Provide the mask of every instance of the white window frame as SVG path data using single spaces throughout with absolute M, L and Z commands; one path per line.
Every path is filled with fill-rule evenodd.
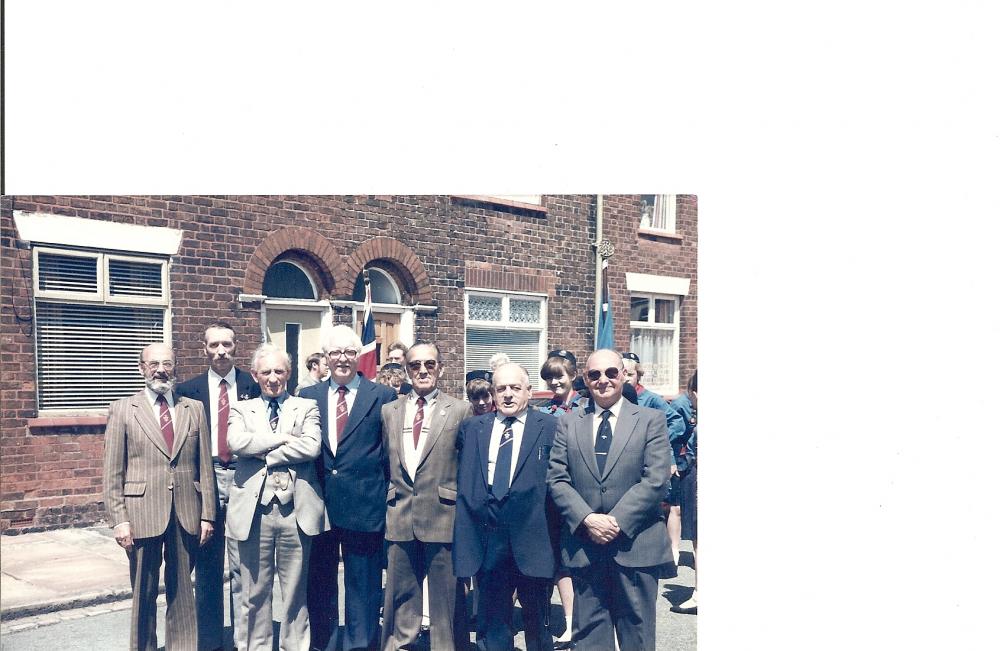
M 40 246 L 33 246 L 32 251 L 33 297 L 32 308 L 34 323 L 38 324 L 38 304 L 74 304 L 115 307 L 133 306 L 138 308 L 163 307 L 163 343 L 170 343 L 172 328 L 169 279 L 170 259 L 164 256 L 147 256 L 125 255 L 114 252 Z M 70 257 L 90 258 L 97 260 L 97 291 L 93 293 L 40 290 L 39 257 L 41 253 Z M 131 296 L 110 296 L 109 263 L 112 259 L 160 265 L 162 293 L 157 297 Z M 92 407 L 88 408 L 58 408 L 38 409 L 39 416 L 62 416 L 95 415 L 106 413 L 107 407 Z M 43 388 L 39 379 L 40 357 L 36 331 L 34 343 L 36 385 L 35 390 L 36 405 L 41 405 Z M 137 365 L 136 378 L 141 380 Z
M 631 303 L 633 298 L 643 298 L 648 300 L 648 313 L 646 321 L 629 321 L 630 330 L 629 335 L 631 342 L 632 330 L 650 330 L 673 333 L 673 353 L 671 361 L 673 383 L 666 385 L 644 385 L 649 389 L 662 394 L 672 395 L 678 393 L 679 375 L 679 361 L 681 318 L 681 308 L 682 296 L 678 295 L 635 291 L 631 291 L 629 304 L 631 316 Z M 655 322 L 655 300 L 671 300 L 674 304 L 674 324 Z
M 654 196 L 654 204 L 652 208 L 653 215 L 648 218 L 644 213 L 640 220 L 640 231 L 653 233 L 676 234 L 676 218 L 677 210 L 676 195 L 672 194 L 659 194 Z M 653 221 L 657 216 L 661 217 L 664 223 L 654 226 Z
M 545 362 L 547 347 L 547 334 L 548 322 L 547 318 L 548 298 L 546 294 L 474 288 L 466 288 L 463 298 L 464 310 L 463 351 L 463 381 L 465 373 L 472 369 L 467 368 L 467 346 L 469 329 L 501 329 L 539 332 L 538 356 L 539 362 L 537 369 L 527 369 L 535 391 L 543 390 L 536 383 L 541 381 L 539 376 L 541 364 Z M 473 320 L 469 318 L 469 296 L 485 296 L 501 298 L 501 321 Z M 540 320 L 538 324 L 510 323 L 510 299 L 521 300 L 533 300 L 539 302 Z

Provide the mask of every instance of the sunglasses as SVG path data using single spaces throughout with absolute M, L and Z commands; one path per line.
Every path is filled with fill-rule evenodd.
M 408 368 L 413 371 L 419 371 L 422 365 L 429 371 L 433 371 L 438 365 L 437 361 L 433 360 L 421 361 L 423 360 L 415 360 L 407 363 Z
M 616 379 L 620 375 L 621 371 L 620 368 L 612 367 L 606 369 L 602 372 L 601 370 L 593 369 L 587 371 L 586 376 L 590 381 L 595 382 L 601 378 L 602 374 L 610 380 Z

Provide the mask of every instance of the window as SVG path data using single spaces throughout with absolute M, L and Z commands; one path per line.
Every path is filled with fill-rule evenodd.
M 373 303 L 388 304 L 401 304 L 401 293 L 390 274 L 380 269 L 373 267 L 368 267 L 369 278 Z M 363 302 L 365 298 L 364 278 L 362 273 L 357 276 L 352 295 L 353 300 Z
M 286 261 L 280 261 L 271 265 L 266 272 L 263 284 L 263 291 L 266 296 L 273 298 L 283 298 L 313 300 L 317 299 L 316 291 L 312 281 L 304 270 L 297 264 Z
M 676 229 L 676 195 L 640 195 L 642 211 L 640 223 L 640 228 L 674 233 Z
M 630 350 L 638 355 L 644 372 L 642 384 L 657 392 L 671 394 L 676 393 L 678 389 L 677 378 L 678 356 L 678 317 L 679 297 L 663 295 L 632 293 L 631 298 L 631 312 L 630 317 L 631 339 Z
M 466 294 L 465 308 L 466 335 L 465 358 L 465 372 L 490 368 L 489 360 L 495 353 L 504 352 L 516 363 L 523 365 L 528 372 L 534 391 L 542 388 L 539 372 L 545 357 L 546 301 L 544 297 L 532 295 L 471 291 Z
M 150 343 L 167 341 L 168 267 L 166 258 L 148 258 L 108 253 L 37 247 L 33 249 L 38 410 L 72 410 L 105 409 L 112 400 L 135 394 L 144 384 L 137 366 L 141 350 Z

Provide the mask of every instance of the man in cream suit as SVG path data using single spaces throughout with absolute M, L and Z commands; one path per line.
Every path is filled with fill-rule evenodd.
M 237 402 L 231 410 L 228 434 L 229 445 L 238 458 L 226 519 L 227 535 L 238 541 L 243 587 L 243 616 L 235 624 L 247 632 L 238 638 L 247 640 L 244 649 L 266 651 L 272 649 L 272 614 L 271 603 L 275 568 L 280 581 L 283 605 L 280 648 L 287 651 L 308 651 L 310 637 L 306 596 L 311 537 L 330 529 L 313 461 L 320 452 L 319 411 L 314 401 L 290 396 L 286 391 L 292 363 L 286 353 L 270 344 L 263 344 L 255 351 L 251 373 L 261 389 L 261 397 Z
M 411 393 L 382 407 L 382 429 L 388 451 L 390 482 L 387 494 L 386 537 L 388 544 L 388 564 L 383 613 L 382 650 L 387 651 L 413 647 L 419 636 L 422 611 L 422 582 L 428 578 L 430 596 L 431 648 L 437 651 L 449 651 L 467 648 L 469 638 L 464 613 L 465 590 L 460 590 L 452 567 L 452 545 L 457 493 L 457 461 L 456 436 L 460 423 L 472 415 L 471 405 L 441 393 L 436 386 L 442 367 L 439 349 L 433 343 L 417 343 L 407 351 L 405 359 L 413 389 Z
M 667 422 L 662 412 L 633 404 L 622 398 L 624 372 L 622 358 L 616 351 L 601 349 L 590 355 L 584 374 L 594 407 L 565 414 L 558 422 L 547 475 L 550 494 L 563 519 L 560 542 L 563 563 L 572 573 L 574 594 L 573 639 L 574 649 L 601 651 L 615 648 L 615 634 L 620 648 L 632 651 L 651 650 L 655 648 L 655 631 L 658 567 L 672 559 L 660 505 L 667 493 L 673 458 L 667 434 Z
M 166 559 L 165 578 L 167 606 L 166 623 L 166 647 L 174 651 L 195 651 L 198 642 L 192 574 L 198 544 L 204 545 L 213 535 L 216 501 L 206 419 L 200 403 L 175 396 L 174 353 L 169 345 L 157 342 L 142 349 L 139 365 L 147 386 L 134 396 L 111 403 L 105 435 L 104 478 L 104 502 L 118 543 L 128 554 L 133 593 L 130 647 L 131 651 L 154 651 L 158 648 L 156 636 L 156 607 L 161 563 Z

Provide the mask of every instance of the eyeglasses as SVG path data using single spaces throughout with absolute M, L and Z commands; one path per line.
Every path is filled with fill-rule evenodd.
M 330 357 L 334 359 L 338 359 L 339 357 L 344 356 L 348 359 L 354 359 L 358 356 L 358 351 L 354 349 L 345 349 L 343 350 L 331 350 L 327 353 Z
M 429 371 L 432 371 L 436 368 L 438 364 L 436 360 L 428 360 L 424 361 L 420 360 L 415 360 L 407 363 L 408 368 L 413 371 L 419 371 L 422 365 Z
M 621 371 L 620 368 L 612 367 L 606 369 L 602 372 L 601 370 L 593 369 L 587 371 L 586 376 L 590 381 L 595 382 L 601 378 L 602 374 L 610 380 L 616 379 L 620 375 Z
M 140 362 L 143 366 L 154 369 L 161 366 L 164 370 L 169 371 L 173 370 L 176 364 L 172 361 L 166 360 L 168 361 L 146 361 Z

